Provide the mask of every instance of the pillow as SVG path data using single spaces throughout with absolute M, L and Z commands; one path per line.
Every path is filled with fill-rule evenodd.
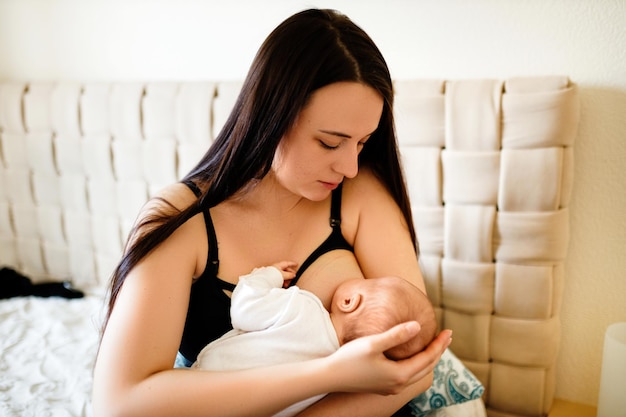
M 426 391 L 413 399 L 409 403 L 412 415 L 416 417 L 425 417 L 429 411 L 455 404 L 463 403 L 467 401 L 479 398 L 484 393 L 484 388 L 481 383 L 449 349 L 446 349 L 434 370 L 434 377 L 432 386 Z

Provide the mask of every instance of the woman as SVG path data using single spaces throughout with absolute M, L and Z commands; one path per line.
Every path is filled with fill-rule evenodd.
M 333 392 L 303 412 L 303 416 L 353 415 L 378 417 L 391 414 L 432 384 L 431 372 L 450 340 L 450 331 L 443 331 L 424 352 L 399 362 L 387 360 L 382 352 L 414 337 L 419 330 L 417 323 L 406 323 L 381 334 L 350 342 L 328 357 L 309 361 L 234 372 L 216 372 L 173 369 L 174 360 L 189 365 L 204 346 L 230 329 L 229 295 L 238 277 L 256 266 L 293 258 L 300 266 L 292 283 L 316 294 L 328 309 L 332 293 L 344 278 L 396 275 L 406 279 L 425 292 L 417 260 L 416 240 L 396 145 L 392 113 L 392 86 L 387 65 L 372 40 L 346 17 L 329 10 L 307 10 L 288 18 L 269 35 L 257 54 L 231 114 L 211 148 L 183 182 L 169 186 L 143 208 L 112 281 L 109 311 L 94 372 L 94 407 L 96 416 L 217 416 L 270 415 L 291 404 L 320 393 Z

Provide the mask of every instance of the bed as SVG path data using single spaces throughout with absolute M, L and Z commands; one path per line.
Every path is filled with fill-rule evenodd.
M 450 398 L 452 390 L 468 395 L 473 380 L 482 388 L 450 405 L 414 415 L 515 417 L 547 415 L 554 399 L 556 357 L 559 345 L 560 325 L 559 317 L 569 236 L 568 204 L 573 182 L 573 149 L 579 111 L 576 85 L 564 75 L 505 79 L 396 80 L 396 123 L 421 251 L 420 263 L 441 327 L 455 331 L 450 351 L 457 359 L 442 376 L 439 389 Z M 80 299 L 13 297 L 0 302 L 0 416 L 91 416 L 90 400 L 91 374 L 105 302 L 105 287 L 138 209 L 155 190 L 182 177 L 209 145 L 229 112 L 240 86 L 239 82 L 28 82 L 8 80 L 0 84 L 0 267 L 14 268 L 35 282 L 68 280 L 87 295 Z

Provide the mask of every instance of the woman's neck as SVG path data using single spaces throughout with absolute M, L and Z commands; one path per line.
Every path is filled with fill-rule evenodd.
M 225 202 L 226 205 L 233 205 L 246 210 L 252 210 L 265 213 L 269 215 L 283 216 L 288 214 L 305 203 L 310 201 L 299 195 L 294 194 L 277 182 L 273 174 L 270 171 L 262 180 L 252 180 L 238 192 Z

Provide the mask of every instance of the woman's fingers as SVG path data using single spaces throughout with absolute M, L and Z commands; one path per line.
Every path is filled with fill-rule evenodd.
M 408 341 L 416 336 L 419 332 L 421 328 L 418 322 L 414 321 L 408 321 L 410 322 L 401 323 L 382 333 L 372 336 L 372 346 L 376 351 L 383 352 Z
M 414 374 L 409 381 L 411 383 L 417 382 L 433 371 L 445 349 L 450 345 L 452 332 L 451 330 L 444 330 L 437 335 L 437 336 L 424 350 L 409 358 L 399 361 L 405 368 Z
M 394 372 L 396 372 L 397 382 L 404 381 L 396 387 L 391 386 L 390 394 L 396 393 L 398 389 L 411 385 L 429 376 L 434 369 L 440 359 L 441 355 L 450 344 L 452 332 L 451 330 L 443 330 L 437 336 L 425 349 L 409 358 L 394 362 L 388 361 L 396 365 Z M 416 335 L 419 331 L 419 324 L 415 322 L 408 322 L 397 326 L 379 335 L 379 338 L 373 341 L 372 346 L 376 351 L 384 351 L 400 343 L 403 343 Z

